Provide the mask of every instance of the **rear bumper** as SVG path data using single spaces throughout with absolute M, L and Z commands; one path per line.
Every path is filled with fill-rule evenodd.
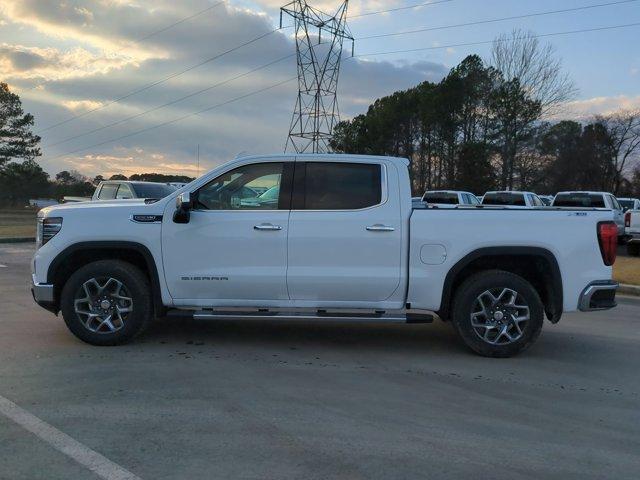
M 616 292 L 619 286 L 620 285 L 616 282 L 610 280 L 606 281 L 599 281 L 593 282 L 586 287 L 581 294 L 579 300 L 578 307 L 580 311 L 596 311 L 614 308 L 617 304 L 615 300 Z
M 32 295 L 36 303 L 47 310 L 57 314 L 58 308 L 55 299 L 54 286 L 49 284 L 36 283 L 34 276 L 32 276 L 32 284 L 31 289 Z

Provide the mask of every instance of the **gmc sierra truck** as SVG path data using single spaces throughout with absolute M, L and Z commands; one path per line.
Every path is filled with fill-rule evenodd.
M 239 158 L 215 169 L 161 200 L 80 203 L 45 208 L 38 213 L 38 243 L 32 266 L 32 292 L 37 303 L 56 314 L 60 311 L 69 329 L 80 339 L 94 345 L 118 345 L 138 335 L 154 318 L 179 310 L 190 310 L 195 319 L 250 318 L 356 319 L 371 321 L 430 322 L 434 314 L 451 323 L 464 343 L 482 356 L 507 357 L 522 351 L 538 338 L 545 318 L 557 324 L 563 312 L 601 310 L 614 307 L 617 285 L 612 279 L 612 265 L 615 261 L 617 230 L 611 210 L 590 208 L 526 210 L 506 207 L 459 206 L 451 209 L 412 207 L 408 160 L 399 158 L 345 155 L 276 155 Z

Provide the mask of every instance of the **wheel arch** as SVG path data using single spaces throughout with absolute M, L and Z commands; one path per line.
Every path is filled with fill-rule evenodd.
M 555 255 L 547 249 L 540 247 L 506 246 L 502 247 L 488 247 L 475 250 L 466 255 L 455 264 L 446 275 L 442 294 L 440 310 L 436 313 L 443 319 L 449 318 L 452 310 L 452 304 L 456 289 L 469 276 L 482 270 L 497 269 L 507 271 L 521 276 L 531 283 L 542 299 L 547 317 L 552 323 L 556 323 L 560 320 L 563 309 L 563 289 L 561 272 Z
M 159 276 L 155 260 L 149 249 L 142 243 L 126 241 L 91 241 L 76 243 L 66 248 L 56 256 L 49 266 L 47 272 L 47 283 L 54 285 L 54 304 L 56 311 L 60 309 L 60 296 L 63 288 L 70 275 L 79 268 L 94 261 L 114 259 L 126 261 L 140 268 L 147 276 L 151 285 L 154 310 L 157 315 L 161 315 L 167 310 L 162 301 Z

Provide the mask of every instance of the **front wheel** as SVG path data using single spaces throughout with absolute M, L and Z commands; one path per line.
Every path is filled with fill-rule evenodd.
M 132 264 L 117 260 L 102 260 L 85 265 L 72 274 L 62 290 L 61 299 L 61 309 L 66 325 L 76 337 L 90 344 L 104 346 L 126 343 L 144 330 L 152 318 L 153 309 L 149 281 L 142 271 Z
M 456 292 L 454 299 L 452 322 L 456 330 L 466 345 L 478 354 L 489 357 L 508 357 L 518 354 L 535 342 L 541 332 L 544 316 L 543 304 L 538 294 L 531 284 L 522 277 L 505 271 L 494 270 L 477 273 L 465 280 Z

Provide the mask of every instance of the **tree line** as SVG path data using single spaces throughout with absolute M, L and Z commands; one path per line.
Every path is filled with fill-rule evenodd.
M 562 190 L 605 190 L 615 194 L 640 196 L 640 168 L 632 168 L 640 153 L 640 111 L 624 111 L 595 117 L 586 122 L 574 120 L 552 122 L 544 119 L 557 114 L 575 92 L 572 82 L 562 72 L 560 62 L 553 57 L 553 49 L 541 46 L 531 34 L 514 32 L 494 42 L 491 61 L 486 62 L 476 55 L 469 55 L 439 83 L 427 82 L 376 100 L 365 113 L 335 126 L 331 147 L 337 152 L 408 157 L 410 161 L 410 171 L 414 195 L 429 189 L 461 189 L 480 194 L 492 189 L 529 190 L 544 194 L 553 194 Z
M 92 195 L 95 189 L 101 181 L 110 180 L 148 181 L 164 183 L 173 182 L 188 183 L 194 178 L 180 175 L 169 175 L 157 173 L 148 173 L 134 174 L 128 177 L 122 174 L 116 174 L 106 177 L 100 175 L 90 178 L 75 170 L 65 170 L 58 173 L 52 178 L 42 169 L 38 163 L 31 159 L 20 162 L 12 162 L 0 168 L 0 205 L 9 206 L 18 206 L 25 205 L 29 199 L 42 198 L 51 198 L 59 201 L 66 196 L 72 196 L 87 197 Z

